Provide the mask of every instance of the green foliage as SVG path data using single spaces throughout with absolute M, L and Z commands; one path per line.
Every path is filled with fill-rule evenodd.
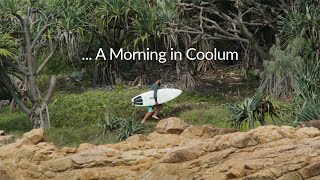
M 296 69 L 296 81 L 295 102 L 296 104 L 295 109 L 296 115 L 296 119 L 295 123 L 303 122 L 304 121 L 320 119 L 320 112 L 319 107 L 320 103 L 319 98 L 320 100 L 320 61 L 311 63 L 307 63 L 301 66 Z
M 144 132 L 145 128 L 137 121 L 133 119 L 127 119 L 116 117 L 118 116 L 110 115 L 109 113 L 105 113 L 105 115 L 99 123 L 99 127 L 101 128 L 103 136 L 104 136 L 110 132 L 118 132 L 119 134 L 118 138 L 119 138 L 120 141 L 124 140 L 133 135 L 136 134 Z
M 301 100 L 306 101 L 319 99 L 320 97 L 320 61 L 316 61 L 318 62 L 306 63 L 296 68 L 295 73 L 296 84 L 295 88 L 295 92 L 296 100 L 300 101 Z
M 114 143 L 118 142 L 117 136 L 118 134 L 114 132 L 110 132 L 107 134 L 103 136 L 102 135 L 98 133 L 99 129 L 99 127 L 91 125 L 88 125 L 88 126 L 80 128 L 66 127 L 53 127 L 47 130 L 46 129 L 47 136 L 49 141 L 54 143 L 56 145 L 61 147 L 65 146 L 78 147 L 81 143 L 102 144 L 110 143 Z
M 68 75 L 72 73 L 75 69 L 75 65 L 77 68 L 77 64 L 72 64 L 68 62 L 66 62 L 62 54 L 58 53 L 56 53 L 55 57 L 51 58 L 53 59 L 49 61 L 47 65 L 44 69 L 43 73 L 40 75 Z M 40 60 L 40 63 L 47 57 L 43 56 Z
M 306 101 L 301 108 L 297 108 L 298 110 L 296 111 L 298 111 L 296 116 L 297 116 L 295 123 L 297 124 L 301 122 L 313 120 L 319 120 L 320 118 L 320 101 L 318 100 L 308 100 L 310 101 Z
M 211 124 L 216 127 L 227 127 L 227 120 L 229 120 L 229 114 L 227 110 L 224 106 L 217 106 L 213 105 L 211 106 L 206 108 L 200 107 L 202 108 L 195 108 L 190 110 L 186 110 L 182 111 L 179 115 L 179 117 L 186 121 L 187 123 L 192 124 L 200 125 Z
M 307 57 L 318 58 L 319 60 L 320 54 L 317 50 L 320 45 L 320 12 L 319 5 L 317 1 L 299 1 L 301 2 L 294 6 L 288 14 L 279 21 L 280 25 L 280 34 L 283 41 L 285 45 L 290 43 L 294 41 L 298 37 L 303 37 L 306 41 L 304 55 L 302 56 Z
M 131 105 L 130 99 L 144 90 L 133 90 L 129 91 L 125 89 L 119 89 L 115 88 L 117 89 L 104 91 L 102 90 L 94 90 L 85 92 L 81 94 L 72 94 L 58 93 L 53 97 L 52 102 L 50 106 L 51 116 L 51 124 L 56 127 L 82 127 L 88 124 L 97 124 L 104 114 L 101 112 L 108 112 L 116 116 L 121 117 L 131 117 L 140 110 Z
M 229 107 L 230 115 L 231 113 L 232 118 L 229 123 L 231 124 L 231 126 L 236 128 L 241 129 L 244 124 L 246 124 L 248 128 L 254 128 L 255 126 L 256 121 L 259 119 L 259 115 L 258 111 L 260 103 L 260 100 L 253 98 L 246 98 L 243 103 L 234 105 Z
M 25 132 L 31 130 L 33 126 L 32 125 L 32 124 L 28 118 L 24 113 L 18 111 L 16 112 L 12 112 L 9 107 L 3 107 L 1 108 L 0 109 L 0 128 L 1 130 L 5 130 L 6 132 L 17 131 L 21 131 Z
M 14 49 L 14 45 L 13 38 L 8 34 L 2 34 L 1 30 L 0 33 L 0 56 L 3 56 L 12 57 L 12 52 Z
M 115 131 L 120 129 L 123 121 L 124 121 L 124 120 L 115 116 L 110 115 L 109 113 L 105 113 L 104 118 L 103 117 L 100 123 L 99 121 L 99 126 L 103 129 L 103 133 L 104 135 L 109 131 Z
M 258 92 L 267 94 L 272 97 L 284 99 L 292 97 L 294 82 L 294 74 L 295 68 L 302 64 L 302 59 L 299 55 L 300 51 L 304 49 L 305 42 L 303 38 L 296 38 L 293 42 L 289 44 L 285 50 L 282 50 L 279 46 L 274 46 L 270 49 L 270 53 L 273 57 L 273 61 L 264 61 L 264 70 L 261 75 L 262 79 Z
M 133 135 L 141 133 L 144 131 L 144 127 L 137 121 L 133 119 L 129 119 L 131 120 L 127 120 L 123 121 L 121 126 L 119 138 L 120 141 L 124 140 Z
M 235 104 L 228 107 L 228 108 L 230 112 L 231 118 L 229 121 L 232 127 L 240 129 L 246 128 L 247 129 L 251 129 L 256 127 L 257 120 L 261 122 L 260 123 L 264 122 L 266 118 L 270 119 L 275 124 L 276 124 L 275 119 L 276 118 L 280 119 L 281 112 L 281 108 L 279 104 L 278 105 L 275 101 L 273 102 L 269 97 L 255 96 L 257 97 L 250 98 L 246 98 L 243 103 Z

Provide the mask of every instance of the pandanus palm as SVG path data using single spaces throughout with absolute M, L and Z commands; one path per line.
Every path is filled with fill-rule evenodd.
M 123 0 L 97 0 L 97 7 L 94 13 L 94 17 L 92 21 L 95 25 L 96 29 L 95 30 L 97 37 L 98 45 L 106 49 L 112 48 L 115 50 L 126 47 L 127 40 L 128 36 L 129 26 L 129 16 L 133 15 L 132 8 L 132 0 L 125 1 Z M 120 61 L 118 58 L 113 61 L 97 61 L 95 65 L 95 80 L 94 80 L 96 84 L 105 84 L 112 85 L 116 83 L 116 79 L 122 79 L 122 75 L 119 69 Z
M 12 96 L 10 97 L 13 97 L 18 96 L 17 91 L 15 84 L 12 83 L 12 79 L 16 76 L 17 76 L 17 66 L 14 66 L 14 63 L 12 62 L 13 56 L 13 52 L 15 51 L 13 38 L 9 35 L 7 34 L 3 34 L 0 30 L 0 93 L 2 92 L 6 92 Z M 22 105 L 21 107 L 22 109 L 26 109 L 26 107 Z
M 292 7 L 291 11 L 280 21 L 281 35 L 284 45 L 290 44 L 295 39 L 298 37 L 302 37 L 306 42 L 302 49 L 298 54 L 304 59 L 303 63 L 295 68 L 293 72 L 295 79 L 295 101 L 296 123 L 300 121 L 306 121 L 320 118 L 320 114 L 318 109 L 320 93 L 319 89 L 320 85 L 319 77 L 320 78 L 319 70 L 320 68 L 320 20 L 320 16 L 319 1 L 313 1 L 301 0 L 300 3 Z
M 292 10 L 283 18 L 279 22 L 281 29 L 281 36 L 286 45 L 291 42 L 298 37 L 302 37 L 306 40 L 308 44 L 307 48 L 305 48 L 304 52 L 304 56 L 313 59 L 320 59 L 320 54 L 319 50 L 320 44 L 320 10 L 318 7 L 319 5 L 311 3 L 307 3 L 292 7 Z
M 11 57 L 12 55 L 13 44 L 12 37 L 11 37 L 7 34 L 2 34 L 1 30 L 0 33 L 0 56 L 2 56 Z
M 65 22 L 67 22 L 69 16 L 63 16 L 64 14 L 68 14 L 70 9 L 66 8 L 73 5 L 63 2 L 69 2 L 54 0 L 50 1 L 44 0 L 35 1 L 17 0 L 7 0 L 5 1 L 0 1 L 0 17 L 2 20 L 0 23 L 1 31 L 14 34 L 14 39 L 16 39 L 20 48 L 20 51 L 15 51 L 14 61 L 8 65 L 10 66 L 8 67 L 16 69 L 20 76 L 23 77 L 28 96 L 33 107 L 29 108 L 22 102 L 18 92 L 11 89 L 12 96 L 21 108 L 30 118 L 36 128 L 40 127 L 45 128 L 50 127 L 48 104 L 53 94 L 56 81 L 55 76 L 52 76 L 46 96 L 42 96 L 39 90 L 37 82 L 37 78 L 45 66 L 55 53 L 59 45 L 62 45 L 59 40 L 59 32 L 63 32 Z M 75 27 L 75 24 L 69 23 L 69 32 L 73 30 L 71 26 Z M 76 20 L 70 20 L 70 22 L 79 22 Z M 40 57 L 46 57 L 42 62 Z M 84 0 L 79 0 L 76 2 L 84 2 Z M 51 52 L 48 54 L 44 54 L 49 51 Z M 77 18 L 76 15 L 71 18 Z M 76 14 L 81 18 L 80 14 Z M 14 84 L 14 82 L 9 83 Z
M 136 51 L 146 51 L 148 47 L 151 50 L 157 50 L 156 46 L 159 39 L 159 27 L 161 24 L 159 18 L 156 13 L 155 7 L 148 7 L 148 5 L 145 5 L 143 9 L 146 9 L 144 10 L 140 9 L 136 9 L 137 16 L 132 20 L 131 28 L 132 36 L 132 41 L 133 49 Z M 139 68 L 139 72 L 140 72 L 138 76 L 133 83 L 133 84 L 142 85 L 147 84 L 149 81 L 146 76 L 147 72 L 147 62 L 145 61 L 138 61 L 136 62 Z
M 131 46 L 133 45 L 133 50 L 144 50 L 144 51 L 148 48 L 153 51 L 167 51 L 174 47 L 177 43 L 175 45 L 175 40 L 170 32 L 166 27 L 167 23 L 174 22 L 177 18 L 177 13 L 175 7 L 177 0 L 159 0 L 151 4 L 149 3 L 135 8 L 136 16 L 132 19 L 132 23 L 130 27 L 132 34 Z M 145 75 L 148 69 L 147 64 L 158 63 L 150 61 L 150 63 L 142 62 L 137 62 L 140 68 L 140 72 L 141 72 L 134 82 L 134 84 L 144 84 L 148 82 Z

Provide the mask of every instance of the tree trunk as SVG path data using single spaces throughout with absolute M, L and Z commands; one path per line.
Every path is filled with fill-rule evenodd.
M 45 128 L 50 128 L 50 119 L 48 105 L 53 95 L 56 84 L 56 77 L 54 76 L 52 76 L 50 82 L 48 90 L 48 92 L 42 103 L 42 104 L 40 104 L 41 102 L 39 101 L 33 104 L 32 111 L 31 110 L 30 118 L 34 125 L 34 128 L 42 128 L 47 129 Z

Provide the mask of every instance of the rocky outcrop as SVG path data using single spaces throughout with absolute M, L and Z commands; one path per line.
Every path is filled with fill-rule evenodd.
M 186 129 L 188 125 L 182 120 L 176 117 L 171 117 L 166 119 L 160 120 L 156 127 L 156 131 L 159 133 L 164 134 L 180 134 Z
M 302 126 L 299 127 L 314 127 L 318 129 L 320 129 L 320 120 L 310 120 L 312 121 L 307 121 L 300 125 Z
M 222 135 L 231 133 L 239 131 L 237 129 L 229 128 L 215 128 L 211 125 L 204 125 L 202 126 L 191 126 L 185 129 L 181 134 L 181 136 L 192 139 L 195 138 L 211 138 L 215 136 L 216 135 Z
M 2 130 L 0 130 L 0 147 L 7 144 L 13 143 L 15 141 L 15 137 L 12 135 L 6 135 L 6 133 Z
M 320 179 L 320 130 L 311 127 L 298 129 L 287 126 L 266 126 L 253 129 L 247 132 L 234 132 L 231 128 L 222 132 L 233 132 L 220 135 L 218 129 L 208 126 L 191 126 L 185 129 L 181 134 L 161 134 L 155 131 L 147 136 L 141 135 L 135 135 L 123 142 L 116 144 L 96 145 L 88 144 L 81 144 L 79 148 L 58 148 L 49 142 L 42 142 L 46 138 L 38 136 L 34 139 L 26 135 L 24 140 L 29 143 L 18 142 L 0 147 L 0 178 L 13 179 L 147 179 L 207 179 L 211 180 L 236 179 L 277 179 L 281 180 L 302 179 Z M 40 130 L 33 130 L 40 133 Z

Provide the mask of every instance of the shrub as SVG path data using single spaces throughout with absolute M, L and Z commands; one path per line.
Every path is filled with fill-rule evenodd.
M 144 128 L 140 123 L 133 119 L 131 119 L 127 121 L 124 121 L 120 130 L 119 140 L 121 141 L 126 139 L 131 136 L 137 134 L 144 132 Z
M 295 41 L 287 46 L 285 50 L 283 50 L 278 46 L 274 46 L 270 49 L 270 53 L 273 57 L 273 61 L 264 61 L 264 70 L 261 74 L 262 81 L 259 87 L 258 92 L 266 94 L 272 97 L 278 98 L 285 99 L 292 97 L 292 94 L 294 90 L 294 70 L 302 64 L 302 59 L 299 55 L 299 52 L 303 50 L 305 42 L 305 40 L 301 38 L 297 38 Z
M 273 121 L 274 124 L 277 124 L 274 120 L 275 117 L 279 119 L 281 114 L 280 110 L 280 106 L 267 97 L 255 96 L 257 97 L 250 98 L 246 98 L 243 103 L 231 105 L 228 109 L 229 109 L 231 115 L 231 119 L 229 121 L 232 127 L 236 128 L 241 129 L 245 127 L 248 129 L 255 128 L 256 126 L 256 122 L 259 121 L 261 125 L 266 125 L 266 118 L 268 118 Z
M 320 62 L 314 62 L 311 64 L 307 63 L 301 66 L 296 69 L 296 82 L 295 101 L 296 105 L 295 106 L 296 118 L 295 123 L 303 122 L 304 121 L 315 120 L 320 119 L 320 111 L 319 107 L 320 103 Z
M 311 101 L 306 101 L 301 108 L 296 108 L 298 109 L 297 111 L 295 124 L 300 124 L 298 123 L 303 122 L 313 120 L 319 120 L 320 118 L 320 101 L 318 100 L 319 101 L 313 100 L 309 100 Z
M 104 117 L 100 123 L 99 121 L 99 127 L 101 127 L 103 132 L 103 136 L 104 135 L 109 131 L 113 131 L 118 130 L 121 128 L 122 123 L 124 120 L 120 118 L 113 116 L 106 112 L 104 116 Z
M 99 126 L 102 132 L 103 136 L 104 136 L 110 132 L 117 132 L 119 135 L 118 139 L 121 141 L 124 140 L 133 135 L 136 134 L 144 132 L 145 129 L 140 123 L 133 119 L 126 119 L 117 117 L 109 114 L 110 113 L 105 113 L 104 118 L 99 122 Z

